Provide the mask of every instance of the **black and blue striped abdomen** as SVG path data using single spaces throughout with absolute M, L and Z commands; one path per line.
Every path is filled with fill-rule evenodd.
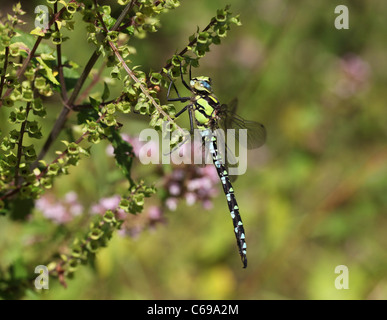
M 232 185 L 229 178 L 227 170 L 223 163 L 221 156 L 218 150 L 216 137 L 212 133 L 211 129 L 206 129 L 201 132 L 202 137 L 205 144 L 208 148 L 212 156 L 213 161 L 219 177 L 221 181 L 224 192 L 226 196 L 227 201 L 231 217 L 233 222 L 234 230 L 240 255 L 243 263 L 243 267 L 246 268 L 247 264 L 246 249 L 245 233 L 241 217 L 239 212 L 239 208 L 237 203 Z

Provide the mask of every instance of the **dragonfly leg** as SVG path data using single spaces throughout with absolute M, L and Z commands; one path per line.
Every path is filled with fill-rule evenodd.
M 173 79 L 170 78 L 170 83 L 168 89 L 167 95 L 167 99 L 169 100 L 170 92 L 172 86 L 172 84 L 174 88 L 179 98 L 180 98 L 180 96 L 174 83 L 173 84 Z
M 192 88 L 188 85 L 184 79 L 183 75 L 183 71 L 181 61 L 180 62 L 180 70 L 181 80 L 183 84 L 188 90 L 192 92 Z M 191 78 L 191 68 L 190 70 L 190 80 Z
M 190 134 L 193 135 L 194 133 L 194 129 L 193 118 L 194 118 L 192 105 L 190 105 L 189 111 L 190 127 Z
M 167 97 L 167 101 L 176 101 L 185 102 L 191 99 L 191 97 L 182 97 L 180 96 L 178 91 L 172 79 L 169 80 L 171 80 L 170 84 L 168 88 Z M 169 98 L 170 96 L 170 92 L 172 85 L 178 96 L 178 98 Z
M 182 114 L 184 112 L 190 107 L 193 105 L 188 105 L 186 106 L 181 110 L 177 113 L 176 112 L 175 118 L 176 118 Z
M 191 99 L 189 98 L 191 97 L 181 97 L 183 98 L 179 98 L 167 99 L 167 101 L 172 101 L 170 102 L 174 101 L 185 102 Z

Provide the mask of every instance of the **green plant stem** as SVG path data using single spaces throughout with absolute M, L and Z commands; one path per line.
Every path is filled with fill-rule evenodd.
M 75 102 L 75 103 L 76 104 L 71 106 L 72 110 L 76 110 L 74 109 L 75 105 L 79 105 L 80 105 L 82 101 L 83 101 L 88 97 L 91 90 L 99 83 L 100 83 L 101 77 L 103 72 L 106 67 L 106 62 L 104 61 L 97 74 L 95 75 L 94 76 L 91 82 Z
M 8 66 L 9 46 L 8 48 L 8 45 L 5 49 L 5 58 L 3 68 L 3 73 L 1 77 L 0 84 L 0 98 L 1 98 L 5 82 L 6 71 Z
M 166 118 L 169 120 L 167 121 L 174 123 L 174 121 L 160 106 L 150 94 L 148 90 L 135 75 L 132 70 L 128 67 L 125 61 L 122 57 L 114 43 L 112 41 L 108 41 L 109 45 L 113 51 L 117 58 L 121 63 L 125 70 L 132 79 L 137 83 L 138 83 L 141 90 L 153 105 L 159 112 L 161 114 Z M 98 13 L 98 17 L 102 26 L 106 32 L 108 31 L 106 26 L 100 13 Z M 178 126 L 176 126 L 178 130 L 184 134 L 184 131 Z M 96 3 L 96 0 L 93 1 Z
M 135 3 L 135 0 L 132 0 L 129 5 L 127 5 L 121 13 L 116 22 L 112 28 L 113 32 L 115 30 L 118 30 L 120 25 L 129 12 L 133 7 Z
M 65 84 L 65 80 L 63 71 L 62 56 L 61 44 L 57 44 L 56 49 L 57 47 L 57 58 L 58 72 L 59 80 L 61 88 L 61 92 L 62 100 L 65 101 L 68 99 L 66 86 Z M 54 5 L 54 14 L 57 14 L 58 9 L 58 5 L 56 2 Z M 59 28 L 57 24 L 55 22 L 55 28 L 56 32 L 59 32 Z
M 174 123 L 174 121 L 158 104 L 150 94 L 148 90 L 144 87 L 140 80 L 136 77 L 132 70 L 128 67 L 126 63 L 113 43 L 109 41 L 109 44 L 116 56 L 122 64 L 125 70 L 132 79 L 137 83 L 138 83 L 141 90 L 149 100 L 159 112 L 171 122 Z M 178 125 L 177 128 L 183 132 L 184 132 Z
M 63 127 L 71 110 L 72 106 L 82 87 L 87 78 L 88 75 L 99 57 L 99 53 L 95 51 L 89 60 L 80 77 L 77 82 L 71 95 L 69 99 L 65 102 L 61 112 L 55 123 L 53 128 L 50 133 L 39 155 L 37 161 L 42 160 L 45 156 L 54 141 L 55 141 Z M 36 166 L 36 163 L 33 165 Z
M 26 108 L 26 118 L 23 122 L 21 126 L 20 133 L 19 142 L 18 140 L 17 158 L 17 162 L 15 168 L 15 176 L 14 185 L 16 186 L 18 185 L 19 175 L 19 168 L 21 161 L 22 153 L 23 139 L 27 122 L 28 115 L 31 107 L 31 102 L 28 102 Z
M 191 47 L 197 42 L 197 38 L 195 38 L 181 51 L 176 55 L 181 56 L 186 53 L 189 49 L 189 47 Z M 206 32 L 210 28 L 216 23 L 216 19 L 212 19 L 210 23 L 202 30 L 202 32 Z M 158 73 L 162 74 L 164 73 L 164 69 L 168 69 L 167 70 L 172 66 L 172 62 L 169 62 L 168 64 L 164 66 L 164 68 Z

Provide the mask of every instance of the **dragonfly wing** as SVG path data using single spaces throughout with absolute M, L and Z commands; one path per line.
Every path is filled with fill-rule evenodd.
M 263 124 L 253 121 L 245 120 L 239 116 L 235 115 L 232 117 L 231 126 L 235 130 L 235 136 L 237 141 L 239 141 L 239 129 L 247 129 L 247 149 L 253 149 L 261 147 L 265 143 L 267 135 L 266 129 Z
M 220 127 L 224 129 L 225 130 L 228 128 L 232 128 L 232 118 L 235 113 L 236 115 L 237 105 L 238 107 L 238 102 L 237 98 L 235 98 L 228 104 L 222 104 L 220 110 Z
M 225 136 L 225 132 L 222 130 L 217 130 L 216 133 L 217 143 L 218 147 L 218 151 L 222 159 L 222 162 L 229 174 L 230 179 L 233 183 L 237 178 L 237 175 L 231 175 L 229 171 L 229 168 L 233 168 L 238 166 L 238 162 L 234 154 L 228 146 L 227 147 Z
M 220 112 L 220 117 L 219 126 L 226 131 L 228 129 L 235 129 L 235 137 L 236 141 L 239 141 L 239 129 L 247 129 L 247 143 L 246 147 L 249 149 L 253 149 L 258 148 L 265 143 L 267 134 L 264 125 L 258 122 L 246 120 L 236 114 L 238 101 L 235 97 L 228 105 L 225 104 L 221 105 Z

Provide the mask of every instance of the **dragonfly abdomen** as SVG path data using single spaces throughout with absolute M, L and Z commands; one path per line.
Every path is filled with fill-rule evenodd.
M 218 150 L 216 137 L 213 135 L 211 130 L 208 129 L 201 132 L 203 142 L 207 145 L 212 156 L 213 161 L 219 177 L 222 183 L 223 190 L 226 196 L 227 201 L 231 217 L 233 222 L 234 230 L 240 255 L 245 269 L 247 267 L 246 246 L 245 233 L 237 202 L 231 182 L 229 178 L 228 172 L 226 168 L 223 163 L 221 156 Z

